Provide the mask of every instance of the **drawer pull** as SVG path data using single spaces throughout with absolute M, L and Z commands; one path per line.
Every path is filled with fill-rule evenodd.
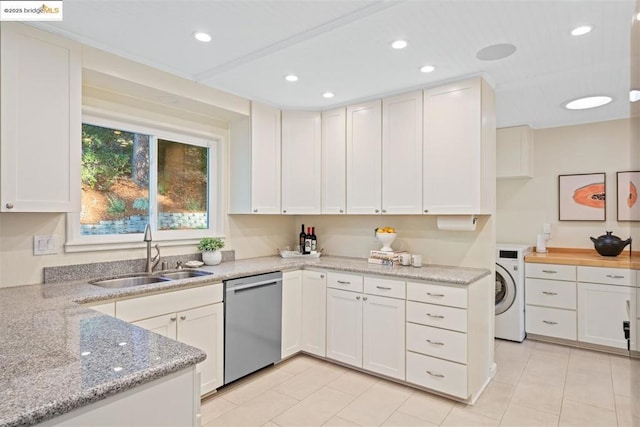
M 553 274 L 557 274 L 557 271 L 551 270 L 542 270 L 543 273 Z
M 427 342 L 434 345 L 444 346 L 445 344 L 442 342 L 437 341 L 433 341 L 429 339 L 426 339 Z
M 342 281 L 338 280 L 337 283 L 340 284 L 347 285 L 352 283 L 348 281 Z
M 377 289 L 386 290 L 391 290 L 391 287 L 376 286 Z
M 177 319 L 177 317 L 175 316 L 171 317 L 170 316 L 170 321 L 176 321 Z
M 180 316 L 180 320 L 184 320 L 183 321 L 187 319 L 187 317 L 183 315 L 184 316 Z
M 426 373 L 434 377 L 440 378 L 444 378 L 445 376 L 443 374 L 435 373 L 432 372 L 428 370 L 427 369 Z
M 428 313 L 426 313 L 426 316 L 433 318 L 440 319 L 444 319 L 444 316 L 440 315 L 435 315 Z
M 625 276 L 619 275 L 617 275 L 607 274 L 606 277 L 614 279 L 621 279 L 625 278 Z
M 559 295 L 555 292 L 543 291 L 541 292 L 546 295 L 550 295 L 552 296 Z
M 551 325 L 555 325 L 559 323 L 554 321 L 543 320 L 543 323 Z
M 446 295 L 442 294 L 439 294 L 428 292 L 427 291 L 427 295 L 434 297 L 443 297 Z

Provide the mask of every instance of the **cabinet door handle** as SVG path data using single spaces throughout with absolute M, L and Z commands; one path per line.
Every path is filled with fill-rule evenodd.
M 341 210 L 340 208 L 339 213 L 343 213 L 344 212 L 342 208 Z
M 543 273 L 553 274 L 557 274 L 557 271 L 551 270 L 542 270 Z
M 324 278 L 325 277 L 323 273 L 322 275 L 321 273 L 320 278 Z
M 445 376 L 443 374 L 435 373 L 432 372 L 428 370 L 427 369 L 426 373 L 434 377 L 440 378 L 444 378 Z
M 625 276 L 619 275 L 617 275 L 607 274 L 606 277 L 616 279 L 621 279 L 625 278 Z
M 386 213 L 387 212 L 384 208 L 382 211 L 382 213 Z
M 287 213 L 287 211 L 285 210 L 283 210 L 283 213 Z
M 376 208 L 374 212 L 376 213 L 379 213 L 379 210 L 377 209 Z
M 555 325 L 559 323 L 554 321 L 543 320 L 543 323 L 551 325 Z
M 428 292 L 426 294 L 432 297 L 443 297 L 446 295 L 442 294 L 439 294 Z
M 351 284 L 351 282 L 349 281 L 344 281 L 338 280 L 337 283 L 345 285 Z
M 428 213 L 429 212 L 428 209 L 424 209 L 424 213 Z
M 427 316 L 432 318 L 439 319 L 444 319 L 444 316 L 440 315 L 434 315 L 430 313 L 426 313 Z
M 5 203 L 7 204 L 5 205 L 7 209 L 12 209 L 14 208 L 14 204 L 10 202 L 9 203 Z
M 555 292 L 543 291 L 541 292 L 546 295 L 550 295 L 552 296 L 559 295 Z
M 256 213 L 258 212 L 258 209 L 254 209 L 253 212 Z
M 184 315 L 182 316 L 180 316 L 180 320 L 184 320 L 182 321 L 186 320 L 187 317 Z
M 367 296 L 363 296 L 363 300 L 366 301 L 368 300 L 368 297 Z
M 175 316 L 173 317 L 172 318 L 171 316 L 170 321 L 176 321 L 177 319 L 177 317 Z
M 376 288 L 378 289 L 387 290 L 391 290 L 391 287 L 387 287 L 379 286 L 377 284 Z
M 445 344 L 442 342 L 437 341 L 433 341 L 429 339 L 426 339 L 427 342 L 434 345 L 444 346 Z
M 360 296 L 356 296 L 356 300 L 360 300 L 362 298 Z

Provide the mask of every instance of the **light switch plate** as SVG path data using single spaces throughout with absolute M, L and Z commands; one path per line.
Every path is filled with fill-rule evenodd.
M 34 235 L 34 255 L 40 255 L 57 254 L 57 237 L 54 235 Z

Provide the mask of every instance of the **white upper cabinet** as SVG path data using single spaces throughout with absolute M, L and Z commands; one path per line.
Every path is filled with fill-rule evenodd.
M 422 97 L 422 91 L 419 91 L 383 99 L 382 113 L 382 214 L 420 214 L 422 210 L 422 127 L 423 120 Z
M 321 214 L 321 114 L 317 112 L 299 111 L 282 111 L 282 213 L 289 214 Z
M 233 121 L 229 123 L 230 142 L 230 154 L 229 213 L 281 214 L 281 113 L 279 109 L 252 101 L 251 108 L 251 117 Z
M 340 108 L 334 110 L 322 112 L 322 185 L 321 210 L 322 214 L 344 214 L 346 211 L 346 108 Z
M 533 178 L 533 152 L 534 136 L 533 129 L 528 126 L 517 126 L 505 128 L 497 129 L 496 134 L 496 178 Z
M 347 136 L 346 140 L 347 150 L 347 214 L 377 214 L 381 213 L 382 151 L 382 125 L 381 100 L 347 107 Z
M 474 78 L 430 89 L 424 91 L 423 209 L 426 214 L 492 214 L 495 210 L 495 100 L 493 91 L 482 78 Z
M 20 24 L 4 22 L 1 27 L 0 64 L 1 83 L 0 154 L 1 167 L 0 212 L 77 212 L 81 210 L 80 201 L 81 182 L 80 177 L 81 151 L 81 90 L 82 80 L 81 73 L 80 46 L 72 41 Z

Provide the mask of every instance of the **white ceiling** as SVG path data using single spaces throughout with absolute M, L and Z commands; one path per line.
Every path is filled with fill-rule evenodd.
M 88 44 L 240 96 L 285 108 L 320 110 L 417 88 L 427 87 L 466 76 L 482 74 L 494 85 L 497 95 L 497 119 L 499 127 L 528 123 L 536 128 L 550 127 L 629 117 L 629 40 L 635 0 L 415 0 L 411 1 L 263 0 L 246 1 L 146 0 L 64 0 L 63 22 L 38 23 L 39 27 L 54 31 Z M 615 100 L 608 105 L 587 111 L 568 111 L 561 107 L 564 102 L 577 98 L 597 94 L 611 95 Z M 496 43 L 512 43 L 518 48 L 515 54 L 503 60 L 484 62 L 475 58 L 476 51 Z M 585 36 L 573 37 L 568 33 L 573 27 L 591 24 L 594 30 Z M 192 37 L 193 31 L 207 31 L 214 37 L 211 43 L 196 42 Z M 390 42 L 399 38 L 407 39 L 409 46 L 403 50 L 390 49 Z M 418 67 L 431 63 L 438 68 L 431 74 L 419 73 Z M 290 72 L 299 76 L 299 82 L 289 83 L 282 78 Z M 329 101 L 320 95 L 330 90 L 337 96 Z

